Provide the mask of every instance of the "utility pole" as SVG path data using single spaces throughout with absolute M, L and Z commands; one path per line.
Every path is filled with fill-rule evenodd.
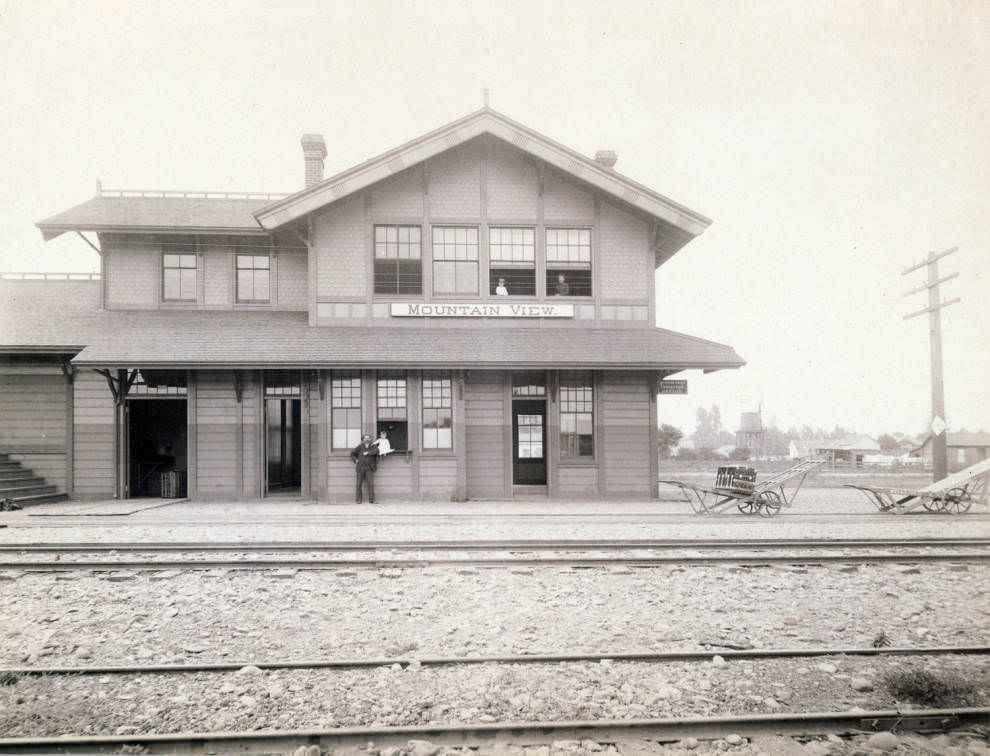
M 945 302 L 940 301 L 939 284 L 959 276 L 958 271 L 939 279 L 938 274 L 938 260 L 957 251 L 959 247 L 953 247 L 940 253 L 930 252 L 925 260 L 904 270 L 901 275 L 906 275 L 924 266 L 928 266 L 928 282 L 923 285 L 905 293 L 905 297 L 923 291 L 928 290 L 928 307 L 904 316 L 905 320 L 927 313 L 929 317 L 931 368 L 932 418 L 930 423 L 933 466 L 933 480 L 937 481 L 947 476 L 946 422 L 945 417 L 940 312 L 944 308 L 960 301 L 958 297 Z

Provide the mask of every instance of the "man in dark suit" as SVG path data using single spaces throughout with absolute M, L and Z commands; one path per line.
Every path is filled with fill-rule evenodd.
M 362 483 L 367 482 L 369 502 L 373 504 L 375 499 L 374 490 L 374 474 L 377 468 L 378 447 L 373 444 L 370 435 L 366 434 L 362 436 L 362 442 L 351 451 L 350 456 L 356 467 L 356 503 L 362 503 Z

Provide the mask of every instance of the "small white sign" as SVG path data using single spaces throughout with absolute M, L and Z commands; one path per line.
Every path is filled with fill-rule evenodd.
M 941 417 L 937 416 L 931 421 L 930 427 L 934 435 L 939 436 L 945 431 L 947 426 L 944 420 Z
M 489 318 L 574 318 L 574 306 L 570 304 L 539 304 L 449 303 L 391 303 L 390 313 L 394 317 L 453 317 L 470 318 L 474 317 Z

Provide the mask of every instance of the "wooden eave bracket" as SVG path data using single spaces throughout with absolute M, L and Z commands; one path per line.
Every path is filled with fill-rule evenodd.
M 95 368 L 95 372 L 103 375 L 112 394 L 114 399 L 114 403 L 118 405 L 123 403 L 138 374 L 138 370 L 127 371 L 127 370 L 117 370 L 118 376 L 114 377 L 110 370 Z
M 63 355 L 59 355 L 58 357 L 61 368 L 68 382 L 73 384 L 74 380 L 74 367 L 71 363 L 71 359 Z
M 77 230 L 76 232 L 78 236 L 100 255 L 102 258 L 102 250 L 96 245 L 87 238 L 82 232 Z

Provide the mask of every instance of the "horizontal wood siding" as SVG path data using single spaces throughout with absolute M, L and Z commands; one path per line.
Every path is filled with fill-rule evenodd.
M 392 502 L 408 500 L 413 497 L 413 458 L 403 455 L 389 455 L 379 461 L 375 479 L 376 501 Z
M 587 466 L 558 466 L 559 495 L 561 499 L 583 499 L 594 498 L 598 496 L 598 472 L 596 466 L 589 465 Z
M 0 451 L 12 450 L 16 447 L 55 447 L 63 452 L 66 438 L 66 379 L 60 372 L 56 375 L 35 374 L 0 374 Z
M 330 502 L 345 503 L 354 501 L 356 477 L 355 466 L 347 456 L 339 456 L 335 454 L 328 458 L 328 476 L 329 480 L 328 495 Z
M 648 384 L 645 374 L 608 371 L 602 375 L 600 406 L 603 437 L 598 448 L 603 456 L 606 486 L 605 496 L 611 498 L 631 497 L 648 498 L 650 494 L 650 443 L 649 425 L 651 421 Z
M 202 371 L 197 374 L 197 394 L 195 423 L 197 463 L 197 496 L 204 498 L 228 499 L 237 497 L 237 412 L 241 410 L 236 401 L 233 374 L 228 371 L 212 372 Z
M 243 371 L 241 375 L 242 385 L 242 401 L 240 407 L 243 439 L 242 486 L 243 496 L 247 498 L 259 498 L 261 494 L 257 485 L 259 477 L 258 469 L 261 464 L 260 452 L 261 428 L 258 422 L 258 403 L 260 399 L 257 371 Z
M 113 497 L 113 485 L 114 408 L 112 396 L 103 376 L 88 370 L 77 372 L 74 382 L 73 414 L 74 418 L 73 455 L 74 495 L 84 498 Z
M 472 371 L 465 383 L 465 404 L 467 475 L 467 497 L 473 499 L 506 498 L 505 479 L 506 452 L 503 440 L 503 429 L 506 422 L 504 415 L 504 382 L 502 373 L 494 371 Z
M 420 498 L 427 500 L 450 500 L 456 495 L 457 477 L 457 461 L 456 457 L 420 458 Z

